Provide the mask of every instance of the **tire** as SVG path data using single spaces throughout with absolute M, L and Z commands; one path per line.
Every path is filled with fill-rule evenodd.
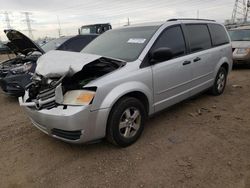
M 131 145 L 138 140 L 142 133 L 144 129 L 144 126 L 146 118 L 146 113 L 145 106 L 138 99 L 131 97 L 126 97 L 121 99 L 115 104 L 110 113 L 107 125 L 107 140 L 111 143 L 115 145 L 117 145 L 121 147 L 126 147 Z
M 214 82 L 214 84 L 210 90 L 210 93 L 215 96 L 219 96 L 220 95 L 224 93 L 222 92 L 224 92 L 227 81 L 227 72 L 225 68 L 223 67 L 221 67 L 218 72 L 216 78 Z

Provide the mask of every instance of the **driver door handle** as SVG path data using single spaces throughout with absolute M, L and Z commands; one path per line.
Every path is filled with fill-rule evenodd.
M 183 64 L 183 66 L 191 64 L 191 61 L 184 61 Z
M 201 58 L 199 57 L 197 57 L 192 61 L 197 62 L 201 60 Z

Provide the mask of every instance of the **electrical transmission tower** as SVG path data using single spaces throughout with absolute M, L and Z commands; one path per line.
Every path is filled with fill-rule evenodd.
M 25 21 L 27 25 L 27 30 L 29 34 L 29 36 L 32 40 L 33 39 L 33 35 L 32 31 L 33 31 L 31 27 L 31 21 L 30 17 L 31 13 L 29 12 L 23 12 L 23 13 L 25 17 Z
M 247 11 L 246 8 L 246 1 L 244 0 L 235 0 L 235 3 L 232 15 L 231 23 L 232 21 L 232 23 L 243 22 L 245 21 L 245 17 L 247 12 L 245 11 Z
M 12 28 L 10 23 L 11 21 L 9 17 L 9 12 L 6 11 L 2 14 L 4 14 L 6 26 L 6 29 L 11 29 Z
M 248 18 L 250 14 L 250 0 L 235 0 L 235 3 L 232 15 L 231 22 L 233 24 L 235 24 L 244 23 L 244 24 L 248 22 Z
M 244 20 L 245 23 L 249 22 L 248 21 L 248 17 L 250 13 L 250 0 L 247 0 L 246 8 L 246 12 Z

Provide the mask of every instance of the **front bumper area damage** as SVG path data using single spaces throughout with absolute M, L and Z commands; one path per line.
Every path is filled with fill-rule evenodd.
M 46 79 L 47 80 L 45 81 L 50 85 L 48 87 L 44 87 L 44 83 L 42 84 L 36 81 L 33 82 L 27 86 L 28 90 L 25 91 L 25 93 L 24 97 L 19 97 L 19 102 L 20 106 L 24 106 L 32 108 L 39 110 L 43 108 L 48 109 L 50 109 L 57 106 L 58 104 L 62 104 L 63 100 L 63 94 L 61 82 L 63 78 L 63 77 L 57 81 L 54 81 Z M 50 83 L 47 82 L 52 82 Z
M 104 109 L 96 111 L 91 111 L 89 106 L 70 106 L 66 109 L 62 106 L 57 107 L 49 110 L 45 109 L 38 111 L 26 106 L 25 105 L 24 109 L 27 114 L 32 121 L 33 125 L 48 135 L 66 142 L 71 143 L 79 144 L 89 142 L 95 140 L 101 139 L 101 138 L 105 137 L 105 131 L 106 127 L 102 123 L 107 121 L 109 109 Z
M 26 112 L 34 125 L 43 132 L 51 136 L 70 143 L 84 143 L 105 137 L 106 129 L 106 125 L 108 114 L 110 109 L 91 110 L 92 101 L 87 105 L 65 105 L 64 100 L 65 95 L 68 91 L 77 90 L 88 90 L 96 92 L 98 88 L 91 86 L 91 82 L 103 76 L 124 66 L 126 64 L 122 61 L 101 57 L 84 64 L 80 69 L 79 65 L 73 68 L 69 65 L 60 68 L 60 73 L 56 73 L 55 70 L 44 69 L 45 64 L 38 66 L 38 69 L 32 79 L 32 82 L 26 88 L 25 94 L 23 97 L 19 97 L 19 102 Z M 39 67 L 42 68 L 43 73 L 48 76 L 38 75 Z
M 63 100 L 62 85 L 60 84 L 53 89 L 41 92 L 36 100 L 29 101 L 29 92 L 26 91 L 24 97 L 19 97 L 19 102 L 20 106 L 22 106 L 34 125 L 36 127 L 48 135 L 66 142 L 73 143 L 84 143 L 100 139 L 105 137 L 105 127 L 102 123 L 107 121 L 109 109 L 104 109 L 93 111 L 91 111 L 91 105 L 83 106 L 67 106 L 58 104 Z

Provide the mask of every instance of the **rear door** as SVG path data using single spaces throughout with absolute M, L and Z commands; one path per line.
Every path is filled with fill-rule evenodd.
M 186 43 L 184 38 L 183 31 L 181 25 L 176 25 L 164 30 L 155 43 L 152 48 L 151 52 L 159 48 L 170 48 L 174 55 L 173 59 L 152 65 L 153 78 L 154 90 L 154 103 L 155 111 L 159 111 L 180 101 L 188 97 L 189 97 L 190 82 L 192 78 L 191 69 L 191 62 L 186 55 L 187 50 L 186 49 Z
M 191 95 L 200 92 L 205 89 L 211 84 L 213 77 L 215 58 L 213 55 L 212 43 L 209 31 L 208 25 L 206 24 L 186 24 L 186 30 L 188 41 L 189 39 L 190 54 L 192 57 L 192 86 Z

